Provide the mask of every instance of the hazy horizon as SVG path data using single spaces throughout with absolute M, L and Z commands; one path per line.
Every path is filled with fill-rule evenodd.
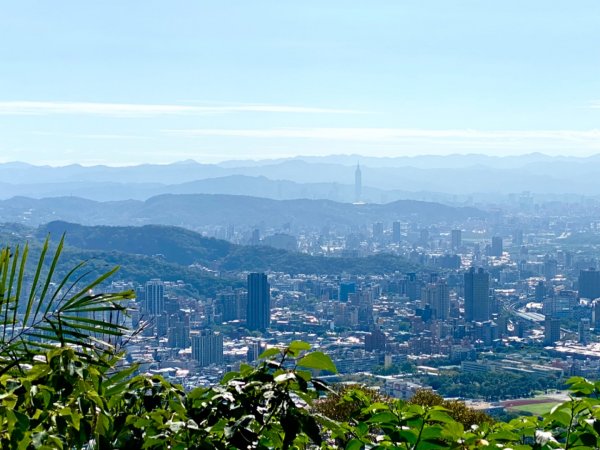
M 520 159 L 531 158 L 558 160 L 582 160 L 600 157 L 600 152 L 592 153 L 585 155 L 551 154 L 540 152 L 533 152 L 504 155 L 497 155 L 471 152 L 469 153 L 455 153 L 441 154 L 427 153 L 411 155 L 396 155 L 386 156 L 345 153 L 314 155 L 306 155 L 300 154 L 286 157 L 268 158 L 236 158 L 208 161 L 191 158 L 160 162 L 98 163 L 88 163 L 76 161 L 54 163 L 48 162 L 35 162 L 17 159 L 11 160 L 0 160 L 0 164 L 24 164 L 39 167 L 46 166 L 56 168 L 71 166 L 93 167 L 100 166 L 119 168 L 147 165 L 165 166 L 189 163 L 218 166 L 222 165 L 234 167 L 238 164 L 242 165 L 247 164 L 254 165 L 271 164 L 294 160 L 310 162 L 318 162 L 333 159 L 354 159 L 354 161 L 336 161 L 336 164 L 353 166 L 357 164 L 368 166 L 370 161 L 406 160 L 408 162 L 420 159 L 435 159 L 446 160 L 454 158 L 488 158 L 492 160 Z

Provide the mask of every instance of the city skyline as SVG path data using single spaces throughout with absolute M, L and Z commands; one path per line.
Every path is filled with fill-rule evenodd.
M 598 55 L 600 2 L 588 0 L 577 2 L 443 0 L 351 2 L 218 2 L 174 1 L 24 2 L 5 4 L 0 17 L 0 283 L 1 368 L 2 448 L 363 448 L 600 447 L 596 406 L 600 383 L 600 61 Z
M 140 10 L 135 2 L 123 5 L 113 1 L 96 7 L 63 1 L 64 8 L 36 5 L 35 14 L 24 4 L 7 5 L 2 19 L 0 51 L 4 62 L 0 100 L 0 162 L 19 160 L 40 165 L 169 163 L 189 159 L 207 163 L 235 159 L 265 159 L 333 154 L 361 154 L 369 156 L 470 153 L 509 155 L 539 152 L 555 155 L 588 155 L 600 153 L 600 85 L 595 44 L 600 33 L 595 21 L 600 5 L 589 1 L 570 5 L 512 1 L 495 4 L 468 2 L 460 9 L 440 1 L 399 3 L 388 1 L 350 8 L 338 1 L 325 8 L 313 1 L 291 6 L 269 2 L 259 5 L 238 5 L 234 8 L 183 1 L 167 5 L 153 3 Z

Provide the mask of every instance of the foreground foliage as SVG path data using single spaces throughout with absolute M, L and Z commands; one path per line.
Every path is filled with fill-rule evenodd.
M 470 428 L 474 425 L 480 425 L 484 423 L 491 424 L 494 422 L 492 418 L 484 412 L 475 410 L 466 406 L 463 402 L 456 400 L 446 400 L 441 396 L 430 390 L 425 389 L 421 389 L 416 391 L 409 401 L 410 404 L 415 404 L 427 407 L 440 406 L 444 408 L 450 417 L 461 424 L 466 428 Z
M 118 266 L 89 281 L 87 277 L 93 273 L 86 269 L 85 263 L 79 263 L 62 278 L 55 281 L 55 274 L 64 245 L 64 235 L 52 253 L 49 238 L 45 240 L 34 263 L 34 271 L 29 268 L 29 245 L 0 248 L 0 374 L 6 373 L 9 369 L 31 361 L 41 352 L 58 347 L 77 348 L 80 356 L 92 363 L 104 360 L 102 356 L 114 356 L 119 353 L 119 345 L 129 332 L 123 321 L 126 314 L 126 301 L 134 298 L 134 293 L 130 291 L 115 293 L 93 293 L 99 286 L 117 271 Z
M 353 415 L 345 420 L 333 420 L 310 408 L 317 396 L 329 391 L 327 386 L 312 376 L 310 370 L 335 371 L 331 359 L 319 352 L 310 352 L 307 343 L 295 342 L 285 349 L 269 349 L 258 367 L 242 366 L 240 371 L 227 374 L 219 386 L 197 389 L 188 392 L 158 376 L 132 375 L 134 368 L 114 370 L 115 359 L 94 366 L 67 347 L 51 350 L 28 367 L 14 368 L 0 376 L 0 447 L 18 449 L 164 449 L 320 448 L 327 449 L 424 449 L 445 448 L 464 449 L 487 448 L 538 449 L 563 448 L 597 448 L 600 444 L 599 400 L 600 386 L 580 378 L 571 379 L 572 398 L 541 418 L 522 417 L 509 422 L 486 422 L 468 427 L 451 417 L 451 411 L 439 405 L 425 406 L 396 400 L 376 401 L 360 391 L 345 390 L 344 401 L 352 399 L 355 409 Z

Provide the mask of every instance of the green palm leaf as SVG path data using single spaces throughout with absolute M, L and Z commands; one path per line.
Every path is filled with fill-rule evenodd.
M 30 360 L 43 349 L 60 346 L 74 346 L 80 353 L 100 362 L 106 358 L 95 359 L 100 355 L 118 353 L 114 343 L 131 332 L 120 322 L 127 314 L 126 302 L 134 298 L 134 291 L 94 293 L 97 288 L 118 270 L 118 266 L 89 282 L 82 283 L 91 273 L 83 270 L 84 262 L 71 269 L 57 284 L 53 280 L 59 264 L 60 256 L 64 247 L 64 234 L 54 252 L 50 252 L 50 240 L 48 236 L 41 249 L 40 255 L 35 263 L 35 270 L 30 287 L 26 285 L 29 247 L 26 243 L 22 251 L 18 245 L 14 250 L 7 246 L 0 249 L 0 325 L 1 330 L 0 351 L 0 374 L 22 362 Z

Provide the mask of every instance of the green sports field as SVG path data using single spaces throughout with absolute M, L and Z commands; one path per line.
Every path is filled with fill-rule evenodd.
M 559 403 L 558 401 L 549 399 L 549 402 L 539 403 L 534 403 L 515 406 L 508 408 L 509 411 L 514 412 L 521 412 L 519 413 L 527 412 L 537 416 L 541 415 L 550 411 L 552 407 Z

